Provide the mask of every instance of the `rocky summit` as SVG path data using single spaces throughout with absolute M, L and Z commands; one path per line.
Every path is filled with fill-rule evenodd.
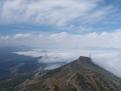
M 82 56 L 78 59 L 72 62 L 54 70 L 52 70 L 46 73 L 41 74 L 31 80 L 28 80 L 16 87 L 16 91 L 121 91 L 121 79 L 117 77 L 111 73 L 105 70 L 92 62 L 91 58 L 87 57 L 84 57 Z

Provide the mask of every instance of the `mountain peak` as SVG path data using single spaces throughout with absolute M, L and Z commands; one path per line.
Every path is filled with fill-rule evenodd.
M 92 58 L 84 56 L 80 56 L 79 59 L 79 60 L 86 59 L 90 60 Z
M 78 61 L 84 62 L 88 62 L 88 63 L 92 62 L 92 59 L 90 57 L 80 56 L 78 59 Z
M 57 69 L 50 71 L 43 75 L 40 75 L 38 78 L 34 79 L 27 83 L 25 83 L 19 86 L 16 91 L 121 91 L 121 79 L 120 79 L 116 77 L 112 74 L 101 68 L 92 62 L 91 58 L 82 56 L 81 55 L 78 59 Z
M 95 67 L 97 67 L 97 65 L 95 65 L 90 57 L 80 56 L 79 58 L 71 63 L 70 63 L 72 67 L 75 66 L 75 67 L 79 66 L 81 69 L 84 65 L 86 67 L 90 66 Z

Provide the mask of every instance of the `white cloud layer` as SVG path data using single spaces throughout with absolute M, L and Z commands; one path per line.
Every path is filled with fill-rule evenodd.
M 54 69 L 61 66 L 63 64 L 60 64 L 61 62 L 68 63 L 76 59 L 80 56 L 86 56 L 91 57 L 93 62 L 98 65 L 107 70 L 113 73 L 119 77 L 121 77 L 121 70 L 120 72 L 121 68 L 120 66 L 121 64 L 121 51 L 113 50 L 89 50 L 83 49 L 77 50 L 73 49 L 67 50 L 49 49 L 43 51 L 41 48 L 41 50 L 39 49 L 34 49 L 36 50 L 28 51 L 21 51 L 15 52 L 16 54 L 21 55 L 36 57 L 38 57 L 42 56 L 43 58 L 38 61 L 41 63 L 46 63 L 51 65 L 49 65 L 44 69 Z
M 50 50 L 47 55 L 48 55 L 49 58 L 46 57 L 42 60 L 39 61 L 47 63 L 60 62 L 68 62 L 73 60 L 77 58 L 81 55 L 86 56 L 90 56 L 92 57 L 94 62 L 99 65 L 108 70 L 112 72 L 118 76 L 121 77 L 121 71 L 120 73 L 121 67 L 120 68 L 121 62 L 121 41 L 120 43 L 121 35 L 121 31 L 120 29 L 112 32 L 107 32 L 97 33 L 95 32 L 82 35 L 83 34 L 70 34 L 66 32 L 54 33 L 36 33 L 21 33 L 9 36 L 0 36 L 0 46 L 10 46 L 23 45 L 30 46 L 41 49 Z M 41 50 L 36 49 L 36 50 L 29 51 L 25 52 L 17 52 L 17 54 L 21 55 L 25 55 L 29 56 L 38 57 L 46 54 L 42 54 Z M 56 68 L 58 64 L 55 64 L 55 66 Z M 47 69 L 49 69 L 48 67 Z M 51 69 L 51 66 L 50 67 Z
M 101 19 L 102 19 L 108 15 L 109 15 L 111 7 L 109 6 L 104 6 L 104 7 L 99 4 L 104 1 L 101 0 L 5 0 L 3 4 L 1 0 L 0 2 L 1 3 L 0 16 L 0 22 L 3 23 L 22 23 L 20 22 L 29 23 L 46 24 L 54 25 L 59 26 L 64 26 L 70 24 L 70 26 L 72 22 L 79 21 L 82 23 L 87 23 L 97 21 Z
M 8 46 L 6 45 L 13 46 L 22 45 L 34 47 L 38 47 L 44 49 L 50 48 L 53 49 L 72 49 L 89 48 L 99 48 L 104 49 L 102 48 L 107 49 L 105 48 L 110 49 L 121 49 L 121 41 L 120 43 L 121 35 L 121 30 L 120 29 L 113 32 L 106 32 L 98 33 L 94 32 L 85 34 L 71 34 L 66 32 L 54 33 L 19 33 L 12 35 L 0 36 L 0 46 Z

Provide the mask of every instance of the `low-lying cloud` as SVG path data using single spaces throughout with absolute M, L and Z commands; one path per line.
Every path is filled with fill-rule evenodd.
M 35 49 L 31 51 L 21 52 L 17 52 L 17 54 L 22 55 L 26 55 L 36 57 L 38 57 L 46 54 L 40 51 L 43 51 L 41 50 L 38 51 L 38 49 L 51 50 L 48 52 L 47 50 L 47 53 L 48 57 L 45 57 L 42 61 L 41 59 L 40 62 L 51 63 L 59 62 L 57 63 L 63 62 L 67 62 L 67 63 L 76 59 L 81 55 L 87 56 L 91 56 L 94 62 L 104 68 L 108 70 L 121 77 L 121 71 L 120 73 L 121 67 L 120 68 L 121 62 L 121 41 L 120 43 L 121 35 L 121 31 L 120 29 L 112 32 L 106 32 L 98 33 L 94 32 L 85 34 L 71 34 L 66 32 L 54 33 L 20 33 L 12 35 L 0 36 L 0 46 L 14 46 L 21 45 L 30 46 L 34 48 L 38 48 L 35 50 Z M 44 52 L 46 52 L 45 50 Z
M 93 62 L 98 65 L 107 70 L 113 73 L 119 77 L 121 77 L 121 70 L 120 72 L 121 68 L 120 66 L 121 64 L 121 51 L 111 50 L 105 51 L 107 50 L 82 50 L 84 49 L 76 50 L 47 50 L 47 51 L 43 53 L 43 51 L 38 49 L 39 50 L 35 49 L 37 50 L 30 51 L 16 52 L 16 54 L 21 55 L 29 56 L 38 57 L 43 56 L 43 58 L 37 61 L 41 63 L 46 63 L 51 65 L 49 65 L 44 69 L 53 69 L 59 67 L 64 64 L 68 63 L 77 59 L 78 59 L 79 56 L 86 56 L 91 57 Z M 37 52 L 36 53 L 36 54 L 33 53 Z

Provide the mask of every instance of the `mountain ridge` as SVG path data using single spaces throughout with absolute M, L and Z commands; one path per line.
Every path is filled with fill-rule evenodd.
M 50 71 L 43 75 L 37 76 L 39 77 L 32 79 L 34 80 L 27 81 L 17 87 L 16 86 L 16 91 L 121 91 L 121 79 L 117 77 L 111 73 L 98 66 L 92 62 L 91 58 L 82 56 L 80 56 L 79 59 L 76 60 L 72 62 L 54 70 Z

